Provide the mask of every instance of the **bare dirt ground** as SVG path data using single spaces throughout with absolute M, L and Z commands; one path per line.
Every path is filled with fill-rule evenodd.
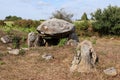
M 0 59 L 1 57 L 0 64 L 0 80 L 120 80 L 120 38 L 115 39 L 99 38 L 95 41 L 97 42 L 93 44 L 96 52 L 99 58 L 99 61 L 97 65 L 96 66 L 97 71 L 93 73 L 80 73 L 76 72 L 72 73 L 70 71 L 71 62 L 75 53 L 75 49 L 74 48 L 69 46 L 59 47 L 58 46 L 44 47 L 34 48 L 28 51 L 26 51 L 25 55 L 13 55 L 7 54 L 7 47 L 11 45 L 7 45 L 0 42 Z M 117 69 L 117 73 L 119 73 L 115 76 L 108 76 L 103 73 L 103 70 L 110 67 L 114 67 Z M 51 53 L 54 57 L 54 59 L 49 61 L 44 61 L 46 60 L 42 59 L 41 55 L 45 53 Z

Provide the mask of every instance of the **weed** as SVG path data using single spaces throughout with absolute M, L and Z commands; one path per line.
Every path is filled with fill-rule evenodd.
M 23 44 L 22 47 L 24 48 L 28 48 L 28 45 L 27 44 Z
M 60 39 L 60 40 L 58 44 L 58 46 L 64 46 L 67 41 L 67 38 L 64 38 Z
M 0 65 L 4 65 L 5 63 L 6 62 L 0 61 Z
M 18 36 L 14 36 L 12 42 L 13 40 L 13 44 L 14 48 L 19 48 L 20 46 L 20 39 L 22 39 Z

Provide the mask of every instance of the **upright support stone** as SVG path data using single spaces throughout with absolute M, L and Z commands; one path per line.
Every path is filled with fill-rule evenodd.
M 72 62 L 72 67 L 71 65 L 70 71 L 71 71 L 74 72 L 72 71 L 85 72 L 91 72 L 95 70 L 95 65 L 97 58 L 96 54 L 92 46 L 92 43 L 89 41 L 86 40 L 78 44 L 77 49 L 76 47 L 76 52 L 77 52 Z
M 41 35 L 40 37 L 40 35 L 33 32 L 30 32 L 28 35 L 28 46 L 29 48 L 32 47 L 42 46 L 45 45 L 45 41 L 42 37 Z
M 30 32 L 28 35 L 28 47 L 31 48 L 29 47 L 34 47 L 34 43 L 36 39 L 36 34 L 34 32 Z

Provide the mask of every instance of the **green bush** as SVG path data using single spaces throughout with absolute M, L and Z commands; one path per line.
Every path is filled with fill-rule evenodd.
M 0 20 L 0 26 L 5 26 L 6 25 L 3 20 Z
M 98 32 L 102 35 L 112 35 L 110 34 L 115 35 L 120 35 L 120 7 L 114 6 L 110 6 L 112 5 L 109 6 L 103 10 L 99 9 L 95 12 L 91 14 L 93 19 L 96 21 L 93 23 L 93 27 L 94 31 Z
M 79 36 L 90 36 L 94 35 L 94 33 L 92 29 L 92 24 L 90 23 L 93 23 L 87 20 L 83 20 L 85 21 L 75 21 L 74 24 L 76 28 L 76 32 L 78 35 Z

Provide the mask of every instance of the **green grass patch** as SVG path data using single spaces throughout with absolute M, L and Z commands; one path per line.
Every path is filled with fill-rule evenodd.
M 64 46 L 67 41 L 67 38 L 64 38 L 60 39 L 60 40 L 58 44 L 58 46 Z

